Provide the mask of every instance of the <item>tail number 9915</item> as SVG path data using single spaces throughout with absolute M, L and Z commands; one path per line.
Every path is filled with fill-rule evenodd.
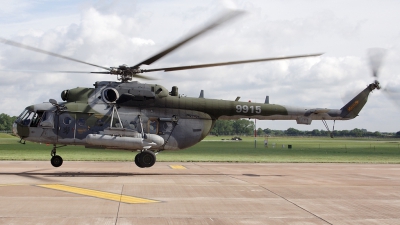
M 236 112 L 239 113 L 248 113 L 248 112 L 252 113 L 256 112 L 254 113 L 260 114 L 261 112 L 261 106 L 256 106 L 240 105 L 236 105 Z

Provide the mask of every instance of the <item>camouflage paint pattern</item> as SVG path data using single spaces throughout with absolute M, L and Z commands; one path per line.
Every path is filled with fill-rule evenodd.
M 61 92 L 62 97 L 66 102 L 58 104 L 66 107 L 66 110 L 59 110 L 50 103 L 45 103 L 28 106 L 25 111 L 17 120 L 14 126 L 17 134 L 23 139 L 36 142 L 55 144 L 89 145 L 86 141 L 87 134 L 102 134 L 105 129 L 122 127 L 127 130 L 141 132 L 158 135 L 164 139 L 166 145 L 151 150 L 170 150 L 187 148 L 199 142 L 206 137 L 211 130 L 216 120 L 222 119 L 226 120 L 248 118 L 263 120 L 295 120 L 300 124 L 311 124 L 312 120 L 346 120 L 355 118 L 367 101 L 369 93 L 377 87 L 371 84 L 341 109 L 313 108 L 303 108 L 273 104 L 234 101 L 186 97 L 179 95 L 177 89 L 169 93 L 167 89 L 157 84 L 145 84 L 137 82 L 124 83 L 120 82 L 103 82 L 95 82 L 95 88 L 75 88 Z M 113 111 L 113 107 L 117 109 L 118 115 Z M 113 124 L 110 123 L 113 116 Z

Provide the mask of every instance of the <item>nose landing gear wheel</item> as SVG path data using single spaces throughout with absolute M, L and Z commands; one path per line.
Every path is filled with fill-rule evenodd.
M 51 164 L 55 167 L 59 167 L 63 164 L 63 160 L 61 156 L 56 155 L 52 157 L 51 160 Z

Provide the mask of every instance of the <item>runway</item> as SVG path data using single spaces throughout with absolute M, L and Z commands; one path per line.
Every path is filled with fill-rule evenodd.
M 400 165 L 394 164 L 299 164 L 284 163 L 280 164 L 236 163 L 172 163 L 158 162 L 152 168 L 140 169 L 132 162 L 75 162 L 65 161 L 60 168 L 53 168 L 49 162 L 17 161 L 0 161 L 0 224 L 400 224 Z

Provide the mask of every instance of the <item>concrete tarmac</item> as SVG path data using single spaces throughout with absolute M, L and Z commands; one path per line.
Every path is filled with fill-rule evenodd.
M 0 161 L 0 224 L 162 224 L 388 224 L 400 224 L 400 165 L 394 164 L 293 164 L 287 163 L 275 164 L 231 163 L 170 163 L 158 162 L 152 168 L 140 169 L 132 162 L 75 162 L 65 161 L 60 168 L 53 168 L 49 162 L 15 161 Z

